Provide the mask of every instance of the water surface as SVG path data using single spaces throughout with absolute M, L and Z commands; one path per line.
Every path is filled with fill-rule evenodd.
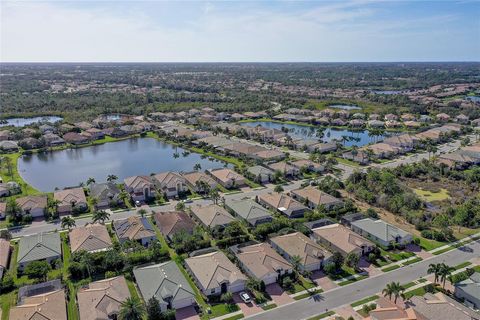
M 357 110 L 361 109 L 361 107 L 354 105 L 343 105 L 337 104 L 335 105 L 330 105 L 326 107 L 331 108 L 347 110 Z
M 63 119 L 62 118 L 57 116 L 43 116 L 41 117 L 35 117 L 27 118 L 21 117 L 5 119 L 7 123 L 0 123 L 0 127 L 7 126 L 23 127 L 26 126 L 37 123 L 54 123 L 59 121 Z

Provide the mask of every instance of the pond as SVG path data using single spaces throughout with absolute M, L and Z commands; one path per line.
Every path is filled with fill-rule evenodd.
M 26 126 L 37 123 L 54 123 L 59 121 L 63 119 L 63 118 L 56 116 L 38 116 L 40 117 L 36 117 L 24 118 L 23 117 L 4 119 L 5 120 L 0 120 L 0 127 L 7 126 L 23 127 Z
M 466 97 L 468 101 L 469 100 L 473 102 L 479 103 L 480 101 L 480 96 L 468 96 Z
M 376 94 L 391 95 L 401 94 L 403 92 L 399 90 L 373 90 L 372 92 Z
M 388 135 L 387 133 L 377 136 L 371 135 L 368 130 L 354 130 L 346 129 L 326 128 L 318 126 L 305 126 L 293 124 L 287 124 L 275 122 L 261 121 L 257 121 L 253 122 L 245 122 L 241 124 L 254 127 L 258 125 L 265 127 L 278 129 L 287 128 L 292 138 L 309 139 L 320 139 L 324 142 L 329 142 L 333 140 L 342 141 L 344 136 L 347 140 L 345 142 L 345 146 L 351 146 L 355 145 L 360 147 L 374 142 L 378 142 Z M 323 135 L 318 136 L 319 128 Z
M 330 105 L 326 107 L 331 108 L 347 110 L 357 110 L 361 109 L 361 107 L 354 105 L 343 105 L 337 104 L 335 105 Z
M 225 164 L 217 160 L 211 160 L 201 155 L 189 152 L 185 150 L 152 138 L 133 138 L 131 139 L 75 149 L 69 149 L 22 156 L 18 161 L 18 170 L 24 180 L 38 190 L 45 192 L 50 192 L 57 188 L 79 185 L 80 182 L 85 182 L 90 176 L 98 182 L 104 182 L 109 174 L 115 174 L 121 182 L 126 177 L 137 175 L 147 175 L 167 171 L 192 171 L 195 164 L 200 164 L 202 170 L 221 167 Z

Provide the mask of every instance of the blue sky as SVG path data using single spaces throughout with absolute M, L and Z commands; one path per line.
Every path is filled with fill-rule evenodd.
M 358 0 L 336 1 L 106 1 L 5 1 L 1 0 L 0 61 L 5 62 L 27 61 L 34 62 L 75 62 L 146 61 L 151 62 L 284 61 L 480 61 L 480 1 L 388 1 Z

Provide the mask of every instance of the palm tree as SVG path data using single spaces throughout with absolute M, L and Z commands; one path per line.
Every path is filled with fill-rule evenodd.
M 145 308 L 139 299 L 135 297 L 130 297 L 125 300 L 125 301 L 121 303 L 121 308 L 119 314 L 119 320 L 143 320 L 144 317 L 146 313 Z
M 219 199 L 220 199 L 220 196 L 217 188 L 214 188 L 210 190 L 209 196 L 211 197 L 214 204 L 217 204 Z
M 280 185 L 276 185 L 274 188 L 274 192 L 279 193 L 283 192 L 284 190 L 282 186 Z
M 87 185 L 89 185 L 93 183 L 95 183 L 95 179 L 91 177 L 89 177 L 86 182 Z
M 202 169 L 200 168 L 202 168 L 200 163 L 196 163 L 193 168 L 194 171 L 198 171 Z
M 121 190 L 120 195 L 119 193 L 119 198 L 126 204 L 128 203 L 130 196 L 130 194 L 124 190 Z
M 107 181 L 110 182 L 112 182 L 118 180 L 118 176 L 117 176 L 113 174 L 109 174 L 107 177 Z
M 434 283 L 437 283 L 438 281 L 441 270 L 441 264 L 430 264 L 427 271 L 428 274 L 434 274 Z
M 107 220 L 109 220 L 110 214 L 107 212 L 103 210 L 98 210 L 100 211 L 95 211 L 93 214 L 92 220 L 94 223 L 97 222 L 101 222 L 102 224 Z
M 140 214 L 142 218 L 147 214 L 147 211 L 146 210 L 142 208 L 143 209 L 138 210 L 138 214 Z
M 393 294 L 394 298 L 394 302 L 395 304 L 398 298 L 399 297 L 403 296 L 403 288 L 400 284 L 399 282 L 391 282 L 384 288 L 382 292 L 384 296 L 389 298 L 391 300 Z
M 294 273 L 297 275 L 299 274 L 300 268 L 302 264 L 302 258 L 300 256 L 296 255 L 295 255 L 291 257 L 291 261 L 290 261 L 292 265 Z
M 68 230 L 76 226 L 76 222 L 75 221 L 72 217 L 68 216 L 64 217 L 63 217 L 61 221 L 61 225 L 62 229 L 68 228 Z
M 445 288 L 445 284 L 447 279 L 451 274 L 454 269 L 455 271 L 455 269 L 449 266 L 444 263 L 441 263 L 440 266 L 440 272 L 439 274 L 440 280 L 442 283 L 442 287 Z
M 258 290 L 259 287 L 260 289 L 260 280 L 259 280 L 255 278 L 249 278 L 247 281 L 246 286 L 249 291 L 254 291 Z

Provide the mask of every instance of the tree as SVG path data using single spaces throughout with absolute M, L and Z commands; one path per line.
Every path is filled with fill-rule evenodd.
M 138 210 L 138 214 L 140 214 L 142 218 L 147 214 L 147 210 L 146 210 L 142 208 Z
M 121 190 L 120 195 L 119 193 L 119 198 L 126 204 L 127 204 L 130 198 L 130 194 L 124 190 Z
M 118 178 L 117 176 L 113 174 L 109 174 L 107 177 L 107 181 L 109 182 L 113 182 L 119 179 Z
M 86 182 L 87 185 L 89 185 L 93 183 L 95 183 L 95 179 L 91 177 L 89 177 Z
M 291 261 L 290 261 L 292 265 L 294 273 L 298 276 L 302 263 L 302 258 L 300 256 L 296 255 L 295 255 L 291 257 Z
M 219 199 L 220 199 L 220 195 L 217 188 L 212 188 L 209 194 L 210 198 L 211 197 L 214 204 L 217 204 Z
M 184 211 L 185 209 L 185 203 L 182 201 L 180 201 L 176 204 L 175 209 L 179 211 Z
M 200 168 L 202 168 L 200 163 L 196 163 L 193 167 L 194 172 L 195 171 L 198 171 L 202 169 Z
M 434 283 L 437 283 L 440 275 L 441 269 L 442 268 L 441 264 L 430 264 L 427 271 L 428 274 L 434 274 Z
M 28 278 L 35 279 L 40 279 L 44 281 L 48 280 L 47 279 L 48 274 L 52 269 L 51 265 L 46 261 L 33 261 L 28 264 L 25 269 L 24 272 L 28 277 Z
M 16 201 L 12 198 L 11 198 L 7 200 L 6 209 L 6 215 L 11 217 L 13 220 L 14 221 L 19 222 L 22 216 L 22 210 Z
M 274 188 L 274 192 L 278 193 L 282 193 L 284 190 L 282 186 L 283 185 L 276 185 Z
M 403 294 L 404 289 L 403 288 L 400 284 L 399 282 L 392 282 L 388 284 L 387 285 L 382 291 L 382 294 L 386 297 L 388 296 L 391 301 L 392 296 L 394 296 L 394 303 L 396 303 L 399 296 L 400 298 Z
M 455 269 L 449 266 L 444 263 L 441 263 L 440 266 L 440 270 L 439 274 L 440 280 L 442 283 L 442 287 L 445 288 L 446 281 L 451 274 L 454 269 L 455 271 Z
M 344 262 L 344 258 L 341 253 L 337 252 L 334 252 L 331 258 L 332 263 L 337 267 L 335 268 L 340 268 Z
M 107 212 L 103 210 L 98 210 L 100 211 L 96 211 L 93 213 L 92 220 L 94 223 L 99 222 L 103 224 L 106 220 L 109 220 L 110 214 Z
M 62 229 L 68 228 L 66 229 L 70 230 L 72 228 L 76 226 L 76 224 L 75 220 L 71 217 L 67 216 L 68 217 L 63 217 L 61 221 L 61 225 Z
M 260 281 L 258 279 L 254 278 L 250 278 L 247 280 L 246 287 L 249 291 L 258 291 L 260 287 Z
M 162 320 L 162 314 L 158 299 L 154 296 L 152 296 L 148 301 L 146 306 L 147 320 Z
M 144 316 L 146 315 L 146 311 L 143 305 L 140 300 L 136 297 L 130 297 L 125 300 L 125 301 L 121 303 L 121 306 L 119 314 L 119 320 L 143 320 Z
M 357 253 L 351 252 L 349 253 L 348 253 L 345 259 L 345 264 L 350 267 L 356 269 L 358 265 L 360 258 Z
M 227 292 L 223 294 L 222 294 L 220 298 L 221 301 L 225 303 L 229 303 L 233 300 L 233 296 L 231 292 Z

